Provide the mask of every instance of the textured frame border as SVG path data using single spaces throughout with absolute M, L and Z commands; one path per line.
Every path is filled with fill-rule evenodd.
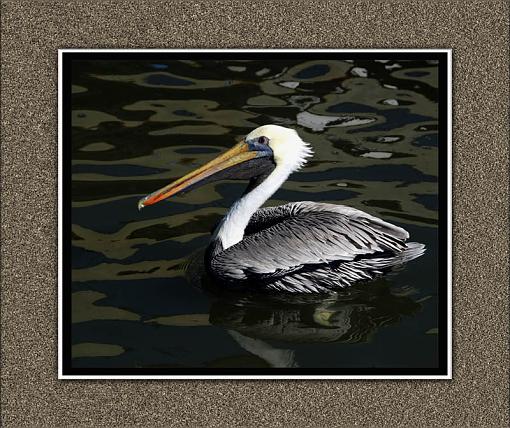
M 509 426 L 508 351 L 508 120 L 509 3 L 503 0 L 413 2 L 408 0 L 343 2 L 325 1 L 320 5 L 302 0 L 276 3 L 262 0 L 252 5 L 229 1 L 187 3 L 170 0 L 79 2 L 56 1 L 40 2 L 5 0 L 1 2 L 2 42 L 2 166 L 1 333 L 2 426 L 120 425 L 231 426 L 331 425 L 408 426 Z M 263 47 L 336 47 L 365 48 L 452 47 L 455 58 L 453 66 L 453 224 L 454 242 L 453 349 L 455 374 L 452 381 L 304 382 L 274 381 L 163 381 L 157 382 L 57 381 L 56 374 L 56 122 L 56 49 L 70 47 Z
M 158 50 L 154 49 L 138 50 L 127 49 L 123 50 L 103 49 L 63 49 L 58 52 L 58 147 L 59 158 L 58 179 L 58 265 L 58 305 L 59 309 L 58 346 L 58 375 L 59 379 L 191 379 L 250 379 L 254 380 L 273 379 L 355 379 L 363 380 L 418 379 L 452 379 L 452 355 L 451 351 L 452 333 L 452 307 L 451 303 L 452 287 L 452 271 L 451 267 L 452 245 L 452 229 L 451 184 L 452 168 L 451 161 L 452 127 L 451 100 L 452 77 L 451 73 L 452 53 L 450 49 L 409 49 L 403 50 L 368 49 L 342 50 L 314 49 L 274 50 L 268 49 L 252 50 L 220 49 L 214 50 L 186 49 Z M 217 374 L 215 369 L 209 369 L 207 374 L 80 374 L 66 373 L 65 354 L 65 345 L 69 349 L 69 331 L 66 337 L 64 325 L 68 326 L 70 322 L 70 312 L 64 310 L 64 306 L 70 303 L 69 290 L 65 291 L 63 286 L 64 278 L 69 278 L 68 266 L 64 264 L 68 259 L 62 255 L 68 250 L 65 231 L 69 224 L 70 216 L 68 205 L 71 201 L 65 199 L 69 192 L 64 190 L 70 186 L 66 181 L 71 179 L 70 174 L 65 174 L 65 163 L 69 161 L 64 155 L 64 138 L 69 138 L 69 115 L 64 116 L 65 105 L 69 106 L 69 82 L 64 81 L 71 76 L 63 70 L 69 66 L 73 54 L 111 55 L 115 61 L 115 54 L 138 54 L 181 54 L 185 57 L 194 55 L 207 54 L 225 55 L 232 54 L 300 54 L 326 55 L 330 54 L 375 55 L 379 54 L 383 57 L 394 55 L 419 54 L 441 55 L 447 64 L 441 63 L 440 67 L 446 67 L 446 86 L 440 96 L 440 136 L 446 136 L 446 150 L 438 150 L 438 167 L 441 180 L 438 182 L 440 205 L 447 210 L 446 216 L 440 215 L 442 221 L 446 220 L 446 231 L 441 232 L 447 238 L 443 242 L 446 246 L 446 270 L 442 260 L 438 266 L 441 270 L 438 287 L 446 286 L 446 290 L 441 293 L 442 299 L 446 297 L 446 317 L 440 316 L 440 320 L 445 320 L 445 324 L 437 325 L 441 330 L 446 329 L 446 374 L 414 374 L 410 375 L 398 374 L 333 374 L 338 370 L 330 369 L 330 374 L 303 374 L 301 369 L 293 369 L 294 374 Z M 439 314 L 445 309 L 442 302 L 439 309 Z M 440 87 L 445 83 L 441 76 Z M 440 160 L 446 154 L 447 160 Z M 317 371 L 309 368 L 309 372 Z M 446 106 L 441 105 L 446 100 Z M 442 125 L 445 119 L 446 126 Z M 438 347 L 443 348 L 444 343 Z

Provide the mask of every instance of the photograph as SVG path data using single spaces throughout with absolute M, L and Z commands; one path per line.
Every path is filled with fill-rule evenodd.
M 446 49 L 156 50 L 62 49 L 59 58 L 59 379 L 130 379 L 237 379 L 451 379 L 451 51 Z

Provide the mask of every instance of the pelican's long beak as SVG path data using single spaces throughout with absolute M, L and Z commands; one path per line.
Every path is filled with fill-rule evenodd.
M 226 152 L 217 157 L 201 167 L 179 179 L 156 191 L 142 198 L 138 203 L 138 208 L 141 209 L 146 206 L 154 204 L 180 192 L 216 173 L 260 156 L 259 152 L 251 150 L 248 144 L 243 140 Z

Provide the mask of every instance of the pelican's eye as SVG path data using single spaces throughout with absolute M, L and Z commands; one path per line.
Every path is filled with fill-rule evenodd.
M 262 136 L 258 138 L 258 143 L 261 144 L 267 145 L 269 144 L 269 140 L 266 136 Z

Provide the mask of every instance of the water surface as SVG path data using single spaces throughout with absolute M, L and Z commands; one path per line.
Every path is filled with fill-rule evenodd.
M 266 368 L 271 367 L 337 368 L 366 367 L 430 368 L 438 365 L 437 297 L 438 145 L 446 143 L 438 140 L 438 69 L 435 61 L 297 60 L 267 61 L 72 61 L 72 284 L 64 285 L 72 288 L 72 367 L 115 367 L 119 368 L 168 367 Z M 268 295 L 253 293 L 234 293 L 201 287 L 196 267 L 212 229 L 246 185 L 238 180 L 213 183 L 138 212 L 137 199 L 210 160 L 259 125 L 270 123 L 291 127 L 314 147 L 315 156 L 303 170 L 294 174 L 266 205 L 305 200 L 345 204 L 374 214 L 409 230 L 413 241 L 425 243 L 428 252 L 396 273 L 330 296 Z

